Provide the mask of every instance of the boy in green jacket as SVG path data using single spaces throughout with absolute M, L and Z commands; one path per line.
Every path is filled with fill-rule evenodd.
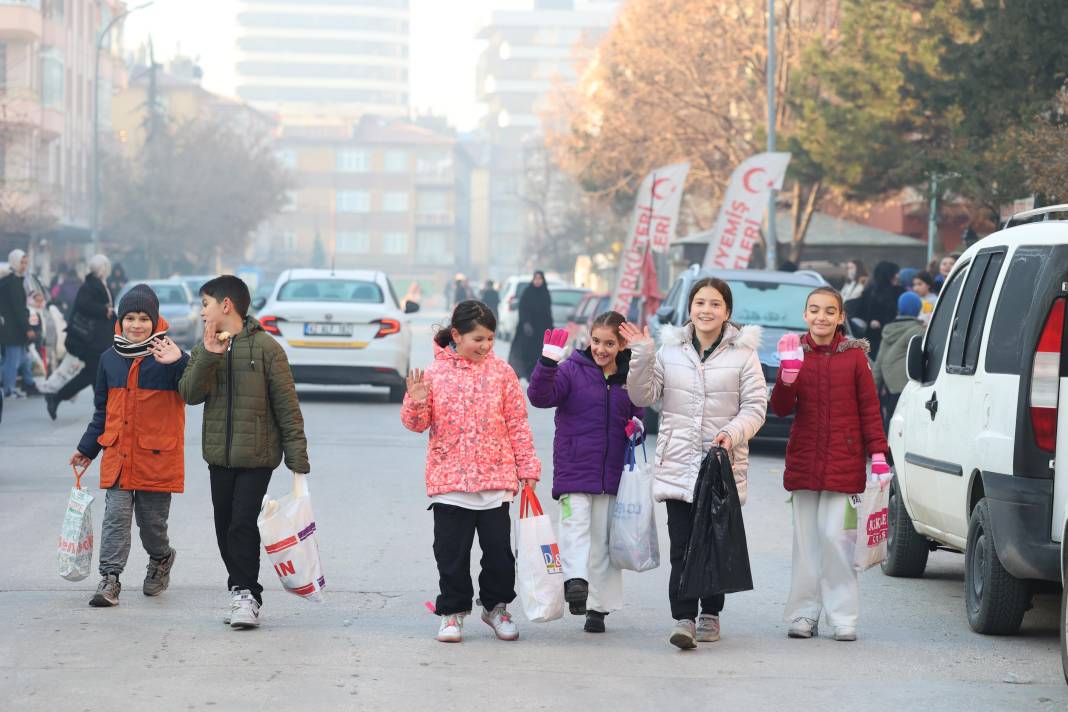
M 272 474 L 282 460 L 293 473 L 306 474 L 310 471 L 304 426 L 290 367 L 282 347 L 247 313 L 251 300 L 246 284 L 236 276 L 224 275 L 205 283 L 200 290 L 205 331 L 203 342 L 195 347 L 178 387 L 183 400 L 190 405 L 204 403 L 202 440 L 203 455 L 209 467 L 216 534 L 221 555 L 227 570 L 231 612 L 224 620 L 234 628 L 253 628 L 259 626 L 262 586 L 258 583 L 260 539 L 256 520 Z

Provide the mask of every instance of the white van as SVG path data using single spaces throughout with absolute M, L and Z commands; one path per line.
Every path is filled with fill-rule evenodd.
M 1068 290 L 1068 219 L 1068 204 L 1021 213 L 1009 220 L 1008 227 L 981 240 L 962 255 L 944 284 L 926 335 L 914 337 L 909 347 L 907 368 L 909 379 L 891 421 L 889 439 L 896 472 L 891 491 L 889 546 L 883 571 L 890 576 L 922 576 L 930 549 L 945 548 L 965 553 L 965 603 L 969 625 L 980 634 L 1014 634 L 1030 606 L 1034 581 L 1063 582 L 1068 496 L 1068 419 L 1057 418 L 1062 403 L 1068 404 L 1068 347 L 1065 343 Z

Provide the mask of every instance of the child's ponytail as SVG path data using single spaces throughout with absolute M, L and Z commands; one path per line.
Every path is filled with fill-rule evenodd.
M 442 348 L 447 348 L 452 341 L 452 330 L 456 330 L 461 335 L 468 333 L 480 326 L 495 332 L 497 325 L 496 318 L 488 306 L 478 300 L 465 300 L 456 305 L 449 324 L 438 329 L 434 336 L 434 342 Z

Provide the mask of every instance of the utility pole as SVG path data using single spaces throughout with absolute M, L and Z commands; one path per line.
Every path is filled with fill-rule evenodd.
M 938 175 L 932 171 L 930 181 L 930 197 L 928 227 L 927 254 L 927 263 L 928 265 L 934 260 L 934 245 L 937 235 L 937 219 L 938 201 L 939 197 L 938 192 Z
M 768 44 L 767 75 L 767 103 L 768 107 L 767 126 L 767 152 L 774 152 L 776 148 L 776 54 L 775 31 L 775 0 L 768 0 Z M 776 203 L 776 191 L 772 189 L 769 195 L 767 218 L 768 227 L 766 232 L 765 249 L 765 269 L 770 270 L 777 269 L 778 260 L 777 256 Z

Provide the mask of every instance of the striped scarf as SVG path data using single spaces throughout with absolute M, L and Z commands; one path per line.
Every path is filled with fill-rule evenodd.
M 149 355 L 150 352 L 148 346 L 153 340 L 167 336 L 167 331 L 163 330 L 155 333 L 147 339 L 141 342 L 135 343 L 126 338 L 120 334 L 115 334 L 113 348 L 121 357 L 132 359 Z

